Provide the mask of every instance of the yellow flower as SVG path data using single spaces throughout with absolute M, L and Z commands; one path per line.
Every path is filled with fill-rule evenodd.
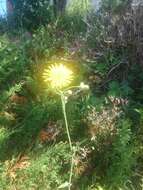
M 69 85 L 73 79 L 73 72 L 65 66 L 62 64 L 54 64 L 49 67 L 49 68 L 44 70 L 44 72 L 43 77 L 45 82 L 49 82 L 51 87 L 55 89 L 59 89 L 59 90 Z

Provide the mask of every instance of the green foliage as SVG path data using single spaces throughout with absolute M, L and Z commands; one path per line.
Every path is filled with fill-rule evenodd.
M 107 182 L 109 179 L 109 183 L 112 184 L 112 188 L 116 188 L 122 186 L 120 187 L 125 187 L 126 185 L 126 183 L 130 178 L 132 174 L 132 170 L 134 166 L 135 160 L 134 152 L 135 150 L 134 141 L 131 130 L 131 125 L 129 121 L 125 120 L 121 121 L 120 122 L 120 128 L 119 128 L 116 141 L 113 144 L 112 151 L 110 157 L 110 161 L 109 168 L 107 172 Z
M 36 28 L 41 25 L 49 23 L 54 17 L 53 12 L 53 8 L 50 4 L 50 1 L 48 0 L 41 0 L 35 1 L 35 0 L 28 2 L 30 1 L 24 0 L 25 1 L 20 0 L 20 1 L 15 0 L 13 1 L 14 11 L 13 9 L 14 15 L 13 14 L 15 25 L 17 24 L 19 28 L 23 27 L 29 29 L 27 30 L 32 30 Z
M 47 189 L 58 189 L 58 185 L 59 186 L 67 180 L 67 172 L 69 168 L 68 165 L 70 160 L 70 156 L 68 146 L 66 143 L 60 143 L 54 146 L 49 147 L 47 150 L 43 149 L 41 153 L 41 148 L 35 150 L 34 149 L 35 153 L 34 155 L 29 155 L 31 156 L 31 160 L 29 162 L 30 166 L 26 168 L 26 167 L 22 170 L 16 171 L 16 177 L 13 182 L 13 180 L 8 174 L 8 168 L 7 168 L 9 165 L 5 163 L 5 164 L 1 169 L 2 174 L 0 178 L 2 182 L 0 185 L 0 188 L 4 189 L 9 190 L 14 187 L 19 188 L 24 190 L 33 188 L 46 190 Z M 5 175 L 7 175 L 7 178 L 4 178 Z
M 60 99 L 50 91 L 45 90 L 46 86 L 42 78 L 43 69 L 53 63 L 61 61 L 69 66 L 73 65 L 73 69 L 77 78 L 75 84 L 83 80 L 90 84 L 92 93 L 75 92 L 70 96 L 66 105 L 70 131 L 73 142 L 78 148 L 75 160 L 73 183 L 73 189 L 88 190 L 142 189 L 142 169 L 143 155 L 142 153 L 143 145 L 142 139 L 143 135 L 143 90 L 142 86 L 143 82 L 142 67 L 142 45 L 139 40 L 142 29 L 140 22 L 142 17 L 132 12 L 129 8 L 129 1 L 113 1 L 108 0 L 102 1 L 101 8 L 95 13 L 88 14 L 89 8 L 86 1 L 76 1 L 76 6 L 74 1 L 64 14 L 59 16 L 55 23 L 53 7 L 49 6 L 49 1 L 31 1 L 31 6 L 27 0 L 22 10 L 23 1 L 15 1 L 15 14 L 17 24 L 21 27 L 22 25 L 29 30 L 37 29 L 32 35 L 30 32 L 28 37 L 23 35 L 19 37 L 18 35 L 9 39 L 6 34 L 0 37 L 0 87 L 1 91 L 0 104 L 0 159 L 2 163 L 0 163 L 0 189 L 4 189 L 8 190 L 15 189 L 43 189 L 48 190 L 56 189 L 68 180 L 70 157 L 69 149 L 62 119 L 62 112 Z M 15 165 L 19 164 L 19 156 L 29 155 L 28 167 L 12 169 Z M 51 139 L 49 138 L 54 127 L 58 127 L 58 135 Z M 41 141 L 40 135 L 42 131 L 48 136 L 45 141 Z M 130 24 L 130 15 L 132 20 L 134 17 L 134 25 Z M 51 23 L 46 26 L 38 27 L 47 23 Z M 2 27 L 5 27 L 5 21 L 3 21 Z
M 90 7 L 90 3 L 89 0 L 80 0 L 76 1 L 78 0 L 74 0 L 70 2 L 68 8 L 67 6 L 67 11 L 69 15 L 74 15 L 72 16 L 78 15 L 76 16 L 81 16 L 83 17 L 84 15 L 85 17 Z
M 0 57 L 1 61 L 0 70 L 0 82 L 1 88 L 0 86 L 1 90 L 3 88 L 1 87 L 6 88 L 11 84 L 18 79 L 22 78 L 24 74 L 24 72 L 26 72 L 27 59 L 26 58 L 25 49 L 23 46 L 23 45 L 17 47 L 17 44 L 15 43 L 11 43 L 9 39 L 4 36 L 3 36 L 1 37 L 0 38 Z M 24 68 L 26 69 L 23 69 Z
M 113 82 L 109 83 L 109 89 L 108 94 L 109 96 L 120 97 L 128 97 L 133 93 L 133 89 L 129 87 L 128 83 L 127 82 L 123 82 L 120 84 L 116 81 L 111 81 Z

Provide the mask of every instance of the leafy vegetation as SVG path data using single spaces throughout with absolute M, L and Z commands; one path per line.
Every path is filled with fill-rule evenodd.
M 50 81 L 44 82 L 43 74 L 49 66 L 61 63 L 72 71 L 73 78 L 70 85 L 85 88 L 88 84 L 90 88 L 86 91 L 76 88 L 65 90 L 64 100 L 72 145 L 76 151 L 74 153 L 71 189 L 80 190 L 143 190 L 143 155 L 142 151 L 143 145 L 143 89 L 142 85 L 143 81 L 142 68 L 142 24 L 143 12 L 141 7 L 132 7 L 131 1 L 110 1 L 112 0 L 101 1 L 101 5 L 99 9 L 95 11 L 91 10 L 89 1 L 79 1 L 75 1 L 65 8 L 65 3 L 58 9 L 59 4 L 51 5 L 49 1 L 43 1 L 42 7 L 39 1 L 26 1 L 24 12 L 21 11 L 21 6 L 24 1 L 15 1 L 15 11 L 12 19 L 15 19 L 15 28 L 3 18 L 0 23 L 1 28 L 0 33 L 0 88 L 1 92 L 0 103 L 0 190 L 11 190 L 16 189 L 27 190 L 50 190 L 67 189 L 69 178 L 72 153 L 69 146 L 63 117 L 61 100 L 59 95 L 61 93 L 55 93 L 55 89 L 49 88 Z M 23 17 L 22 20 L 20 16 L 22 13 Z M 23 25 L 19 25 L 21 20 Z

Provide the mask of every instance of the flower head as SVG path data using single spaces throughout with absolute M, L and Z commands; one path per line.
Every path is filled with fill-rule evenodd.
M 45 69 L 43 76 L 45 82 L 49 82 L 51 87 L 55 89 L 59 89 L 60 90 L 65 87 L 69 85 L 73 79 L 73 72 L 65 66 L 62 64 L 53 64 L 55 65 L 51 65 L 48 69 Z

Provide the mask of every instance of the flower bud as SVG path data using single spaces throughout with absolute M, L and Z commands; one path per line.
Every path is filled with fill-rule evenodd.
M 85 84 L 82 82 L 80 84 L 80 88 L 84 90 L 89 90 L 89 86 Z

